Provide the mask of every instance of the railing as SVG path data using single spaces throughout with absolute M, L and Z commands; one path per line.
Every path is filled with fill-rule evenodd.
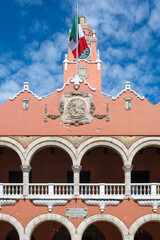
M 91 196 L 95 195 L 100 196 L 124 196 L 125 192 L 125 184 L 103 184 L 99 183 L 101 184 L 80 184 L 80 195 L 85 196 Z
M 159 199 L 160 191 L 160 183 L 132 183 L 131 186 L 131 195 L 135 198 L 146 198 L 147 200 L 148 196 L 150 198 L 154 198 L 158 197 Z
M 14 184 L 8 183 L 0 183 L 0 198 L 1 196 L 5 197 L 3 196 L 8 197 L 12 196 L 15 197 L 19 197 L 23 195 L 23 184 L 18 184 L 18 183 L 16 184 L 12 183 Z
M 58 196 L 62 195 L 64 196 L 69 195 L 73 195 L 74 193 L 74 184 L 66 184 L 62 183 L 64 184 L 29 184 L 29 195 L 38 195 L 42 196 L 46 195 L 51 196 L 58 195 Z

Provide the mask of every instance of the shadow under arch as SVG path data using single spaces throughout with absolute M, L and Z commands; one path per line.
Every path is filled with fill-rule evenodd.
M 93 137 L 85 141 L 79 146 L 77 150 L 78 154 L 77 164 L 79 164 L 80 165 L 82 160 L 84 156 L 87 152 L 88 151 L 94 149 L 92 148 L 103 147 L 107 147 L 111 149 L 117 153 L 120 157 L 124 165 L 126 165 L 128 161 L 128 151 L 125 145 L 120 141 L 111 137 Z
M 24 163 L 25 165 L 25 161 L 24 152 L 25 151 L 23 147 L 20 143 L 13 139 L 8 137 L 0 137 L 0 147 L 5 147 L 11 149 L 17 153 L 21 161 L 22 166 Z
M 76 161 L 76 150 L 72 143 L 71 143 L 67 140 L 63 138 L 59 137 L 41 137 L 33 142 L 27 147 L 26 152 L 26 164 L 30 166 L 32 160 L 35 154 L 42 149 L 46 148 L 47 147 L 55 147 L 59 148 L 67 153 L 70 157 L 73 164 L 73 166 Z
M 53 221 L 58 222 L 65 226 L 69 233 L 71 237 L 72 240 L 73 238 L 74 233 L 75 235 L 76 230 L 75 226 L 66 218 L 65 217 L 58 214 L 54 214 L 48 213 L 47 214 L 43 214 L 36 217 L 30 221 L 27 225 L 25 229 L 25 233 L 29 238 L 30 240 L 32 235 L 32 234 L 36 227 L 42 223 L 46 221 Z
M 160 224 L 160 216 L 159 214 L 155 214 L 156 213 L 152 214 L 148 214 L 143 216 L 139 218 L 133 223 L 129 229 L 129 233 L 132 237 L 131 236 L 131 240 L 134 240 L 135 235 L 138 229 L 143 225 L 149 222 L 159 222 Z
M 11 224 L 16 230 L 18 234 L 20 240 L 21 235 L 24 234 L 24 229 L 22 225 L 17 219 L 10 215 L 2 213 L 0 213 L 0 221 L 4 221 Z
M 131 165 L 132 165 L 133 160 L 135 156 L 141 149 L 149 147 L 160 147 L 160 137 L 144 137 L 140 139 L 133 143 L 131 147 L 129 149 L 129 158 L 128 160 Z
M 128 229 L 126 225 L 118 218 L 112 215 L 108 214 L 96 214 L 94 215 L 89 217 L 80 223 L 80 224 L 77 229 L 77 232 L 81 239 L 82 239 L 82 237 L 86 229 L 91 225 L 95 223 L 100 221 L 105 222 L 105 221 L 110 223 L 114 225 L 116 227 L 117 227 L 120 232 L 122 236 L 122 238 L 128 234 Z

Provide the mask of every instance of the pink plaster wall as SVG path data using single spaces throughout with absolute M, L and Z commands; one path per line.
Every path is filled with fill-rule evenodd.
M 32 94 L 27 91 L 25 91 L 20 94 L 12 101 L 8 100 L 2 105 L 0 105 L 0 136 L 11 135 L 86 135 L 97 135 L 101 136 L 106 135 L 106 136 L 113 135 L 160 135 L 160 126 L 159 122 L 160 110 L 160 104 L 154 105 L 150 104 L 147 99 L 142 100 L 137 97 L 133 92 L 127 91 L 115 100 L 107 98 L 98 91 L 94 92 L 88 88 L 88 86 L 82 83 L 79 90 L 81 91 L 90 93 L 93 97 L 94 104 L 96 109 L 94 113 L 97 114 L 106 114 L 106 104 L 109 103 L 109 115 L 110 121 L 107 123 L 105 118 L 100 120 L 95 118 L 93 120 L 90 124 L 81 125 L 77 127 L 75 126 L 63 123 L 60 118 L 54 120 L 48 119 L 47 123 L 44 122 L 44 113 L 45 103 L 47 104 L 48 114 L 52 114 L 56 115 L 59 114 L 59 110 L 58 110 L 62 94 L 68 92 L 75 91 L 72 84 L 66 86 L 64 90 L 60 92 L 54 92 L 47 98 L 38 101 Z M 127 97 L 132 97 L 132 105 L 131 110 L 125 110 L 125 99 Z M 29 103 L 29 110 L 23 110 L 22 103 L 22 98 L 26 98 L 30 98 Z

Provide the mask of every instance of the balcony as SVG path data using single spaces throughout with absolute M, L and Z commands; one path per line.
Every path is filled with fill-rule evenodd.
M 97 184 L 80 184 L 80 198 L 85 199 L 117 199 L 121 200 L 124 198 L 125 194 L 125 184 L 110 184 L 101 183 Z
M 131 196 L 136 200 L 143 199 L 148 200 L 152 199 L 152 200 L 156 199 L 160 199 L 160 183 L 145 183 L 147 184 L 141 183 L 142 184 L 138 183 L 134 183 L 134 185 L 132 182 L 131 187 Z
M 23 185 L 21 182 L 20 184 L 16 183 L 11 183 L 13 184 L 7 183 L 0 183 L 0 199 L 21 199 L 23 196 Z
M 74 193 L 74 184 L 59 183 L 57 184 L 52 183 L 44 184 L 37 184 L 33 183 L 35 184 L 29 184 L 29 198 L 32 199 L 70 199 L 73 197 Z

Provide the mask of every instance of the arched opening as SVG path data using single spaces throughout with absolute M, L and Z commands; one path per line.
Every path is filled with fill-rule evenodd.
M 123 167 L 123 163 L 121 157 L 113 150 L 109 148 L 103 147 L 97 147 L 87 152 L 82 159 L 82 170 L 80 174 L 80 182 L 82 187 L 80 188 L 82 189 L 81 194 L 84 193 L 85 188 L 87 192 L 91 194 L 96 194 L 102 192 L 105 194 L 111 194 L 109 195 L 116 194 L 123 195 L 124 193 L 124 173 L 122 167 Z M 86 183 L 91 185 L 85 186 Z M 103 192 L 103 188 L 104 186 L 104 190 Z M 96 185 L 98 184 L 99 186 Z
M 1 170 L 0 179 L 0 183 L 2 183 L 2 187 L 1 192 L 6 195 L 20 195 L 20 196 L 24 193 L 22 192 L 23 186 L 22 188 L 23 182 L 23 174 L 21 168 L 21 161 L 19 155 L 13 150 L 9 148 L 5 147 L 0 147 L 0 160 Z
M 143 225 L 136 231 L 135 235 L 134 240 L 159 240 L 160 234 L 160 230 L 159 232 L 160 227 L 160 223 L 156 222 L 148 222 Z
M 0 234 L 0 240 L 19 240 L 19 237 L 17 232 L 13 225 L 12 225 L 9 223 L 4 221 L 0 221 L 0 231 L 1 229 Z
M 85 231 L 83 235 L 82 240 L 122 240 L 122 237 L 120 231 L 112 224 L 108 222 L 95 222 L 95 223 L 89 226 Z
M 53 221 L 46 221 L 37 226 L 33 232 L 31 239 L 38 240 L 45 240 L 43 239 L 52 240 L 71 240 L 71 238 L 68 230 L 60 223 Z
M 43 149 L 42 149 L 34 155 L 34 156 L 31 163 L 30 184 L 30 194 L 51 194 L 49 195 L 62 194 L 66 195 L 69 194 L 73 194 L 73 179 L 69 180 L 69 174 L 71 171 L 72 162 L 70 157 L 68 153 L 67 153 L 61 149 L 56 147 L 48 147 Z
M 5 147 L 0 147 L 0 161 L 1 167 L 0 182 L 3 183 L 22 183 L 23 177 L 22 178 L 21 164 L 22 166 L 21 161 L 17 153 L 13 150 L 9 148 Z
M 141 149 L 135 156 L 133 160 L 133 167 L 131 175 L 132 190 L 132 194 L 141 194 L 143 195 L 148 194 L 146 195 L 151 194 L 152 196 L 153 191 L 159 194 L 160 193 L 158 189 L 159 189 L 158 185 L 150 184 L 153 183 L 160 183 L 160 177 L 159 173 L 160 163 L 159 159 L 160 157 L 160 148 L 152 147 L 146 147 L 148 148 Z

